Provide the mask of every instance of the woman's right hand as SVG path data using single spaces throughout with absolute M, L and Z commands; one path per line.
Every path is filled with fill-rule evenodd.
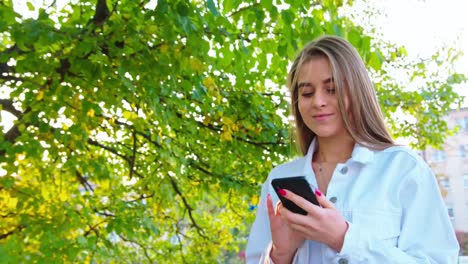
M 271 258 L 275 264 L 287 263 L 291 263 L 298 248 L 301 246 L 305 239 L 300 235 L 300 233 L 292 229 L 286 221 L 286 220 L 282 218 L 279 212 L 279 207 L 282 206 L 281 202 L 278 202 L 276 210 L 273 206 L 273 202 L 269 193 L 267 196 L 267 207 L 268 215 L 270 223 L 270 229 L 272 237 L 272 249 L 270 253 Z

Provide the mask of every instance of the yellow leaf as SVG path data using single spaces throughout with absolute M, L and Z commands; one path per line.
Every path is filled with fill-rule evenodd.
M 123 117 L 128 120 L 130 121 L 138 118 L 138 115 L 136 113 L 129 111 L 124 111 L 123 113 Z
M 87 113 L 87 116 L 92 117 L 94 117 L 95 112 L 94 109 L 91 108 Z
M 69 147 L 74 150 L 76 148 L 76 144 L 74 140 L 70 140 L 72 141 L 69 141 Z
M 231 130 L 235 132 L 239 131 L 239 126 L 237 124 L 233 123 L 231 127 Z
M 47 207 L 44 203 L 40 203 L 39 206 L 39 207 L 36 211 L 38 214 L 43 215 L 47 212 Z
M 10 197 L 10 199 L 8 199 L 7 204 L 8 207 L 13 209 L 17 209 L 16 208 L 18 202 L 18 199 L 16 198 Z
M 251 200 L 250 203 L 250 204 L 255 205 L 257 205 L 259 201 L 259 197 L 258 195 L 254 195 Z
M 16 209 L 17 203 L 18 203 L 18 199 L 10 196 L 10 195 L 11 194 L 6 191 L 1 191 L 0 194 L 0 207 L 3 211 L 3 209 L 8 209 L 12 210 Z
M 101 190 L 108 191 L 110 188 L 110 181 L 108 180 L 104 180 L 100 182 L 100 187 L 103 189 Z
M 195 181 L 191 181 L 190 183 L 194 186 L 198 186 L 199 184 L 199 182 Z
M 211 88 L 216 86 L 214 79 L 211 77 L 206 77 L 208 78 L 204 78 L 203 81 L 203 85 L 208 88 Z
M 221 122 L 225 125 L 229 127 L 233 125 L 235 123 L 232 121 L 233 120 L 227 117 L 222 117 Z
M 72 104 L 73 108 L 79 109 L 81 108 L 80 105 L 81 107 L 80 101 L 79 94 L 77 94 L 73 97 L 72 101 Z
M 42 90 L 40 90 L 37 95 L 36 98 L 37 101 L 42 100 L 44 95 L 44 91 Z
M 67 201 L 68 196 L 67 195 L 65 192 L 61 192 L 60 194 L 59 192 L 59 200 L 63 202 Z
M 239 126 L 231 119 L 227 117 L 223 117 L 221 121 L 223 124 L 223 129 L 233 131 L 235 132 L 239 131 Z
M 221 139 L 224 140 L 228 141 L 232 141 L 232 135 L 230 131 L 229 130 L 225 130 L 222 134 L 221 132 Z
M 203 124 L 206 126 L 208 126 L 210 122 L 211 118 L 209 116 L 205 116 L 203 120 Z
M 255 135 L 261 134 L 259 133 L 262 131 L 262 127 L 259 127 L 255 129 Z
M 204 66 L 202 62 L 196 58 L 191 58 L 189 61 L 190 66 L 192 70 L 193 70 L 198 74 L 202 73 L 204 68 Z
M 169 50 L 169 45 L 167 44 L 162 44 L 160 48 L 161 53 L 163 54 L 167 54 Z

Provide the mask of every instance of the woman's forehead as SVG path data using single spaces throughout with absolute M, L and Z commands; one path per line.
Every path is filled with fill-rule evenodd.
M 298 82 L 329 82 L 333 81 L 332 69 L 331 68 L 328 59 L 322 56 L 323 57 L 319 57 L 313 58 L 303 63 L 299 69 L 297 78 Z

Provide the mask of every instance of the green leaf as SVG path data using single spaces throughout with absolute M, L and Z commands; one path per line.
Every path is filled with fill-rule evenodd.
M 219 13 L 213 1 L 214 0 L 207 0 L 207 2 L 206 2 L 209 9 L 211 13 L 215 16 L 219 16 Z
M 35 9 L 34 5 L 30 2 L 28 2 L 30 1 L 26 2 L 26 4 L 28 8 L 29 11 L 34 11 Z
M 178 2 L 176 7 L 177 13 L 181 16 L 185 17 L 189 15 L 190 10 L 187 6 L 183 1 L 179 2 Z
M 381 55 L 377 50 L 376 52 L 370 53 L 369 60 L 368 62 L 370 66 L 376 70 L 380 70 L 380 69 L 382 65 L 382 59 Z
M 288 25 L 290 25 L 294 19 L 294 14 L 289 10 L 282 10 L 281 13 L 282 19 L 283 19 L 285 24 Z

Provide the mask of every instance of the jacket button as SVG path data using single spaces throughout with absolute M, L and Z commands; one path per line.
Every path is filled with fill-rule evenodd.
M 337 199 L 337 197 L 331 197 L 330 200 L 332 203 L 336 203 Z
M 339 171 L 343 174 L 346 174 L 348 171 L 348 167 L 344 166 L 346 167 L 341 168 L 341 171 Z
M 344 258 L 340 258 L 338 261 L 338 264 L 348 264 L 348 260 Z

